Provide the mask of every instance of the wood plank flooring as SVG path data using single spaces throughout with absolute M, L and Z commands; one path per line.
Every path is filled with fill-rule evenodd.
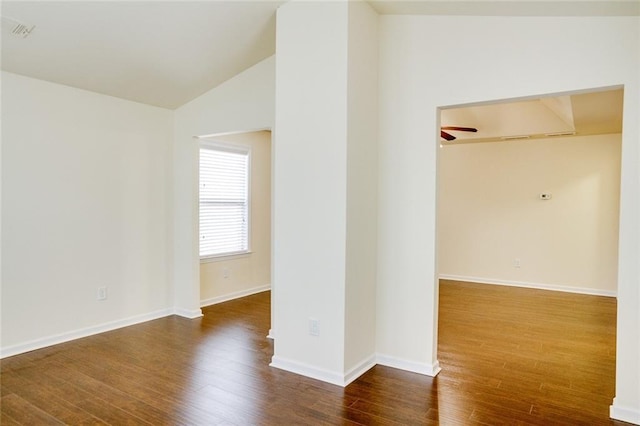
M 273 350 L 271 341 L 265 338 L 269 328 L 270 305 L 268 292 L 205 308 L 205 316 L 197 320 L 169 317 L 4 359 L 1 364 L 0 395 L 2 425 L 46 425 L 50 424 L 91 425 L 399 425 L 625 425 L 608 419 L 608 410 L 614 391 L 615 341 L 615 299 L 513 288 L 443 281 L 440 286 L 439 358 L 443 369 L 436 379 L 381 366 L 374 367 L 345 389 L 268 367 Z
M 443 369 L 437 378 L 440 397 L 440 412 L 448 406 L 459 406 L 457 424 L 465 424 L 465 418 L 489 424 L 526 424 L 565 425 L 626 424 L 608 420 L 608 412 L 615 393 L 616 299 L 612 298 L 519 288 L 456 282 L 441 280 L 440 285 L 439 360 Z

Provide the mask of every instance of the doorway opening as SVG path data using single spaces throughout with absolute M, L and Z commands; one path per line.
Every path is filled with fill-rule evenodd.
M 468 398 L 470 394 L 458 394 L 471 381 L 483 378 L 484 391 L 507 397 L 517 394 L 522 403 L 517 410 L 540 416 L 561 406 L 576 404 L 588 415 L 598 409 L 607 414 L 615 392 L 616 292 L 617 288 L 623 87 L 606 88 L 443 108 L 439 111 L 441 128 L 447 133 L 441 137 L 438 153 L 437 245 L 440 286 L 438 356 L 442 369 L 439 378 L 457 380 L 457 388 L 444 389 L 443 397 Z M 448 376 L 460 368 L 465 372 L 454 379 Z M 459 127 L 478 130 L 467 131 L 454 128 Z
M 272 137 L 270 129 L 255 131 L 220 134 L 200 137 L 200 168 L 199 189 L 200 197 L 199 219 L 200 263 L 199 267 L 200 299 L 203 307 L 271 290 L 271 270 L 272 256 L 271 252 L 272 172 Z M 205 156 L 218 166 L 206 170 Z M 203 213 L 203 207 L 209 210 Z M 203 200 L 205 193 L 208 198 Z

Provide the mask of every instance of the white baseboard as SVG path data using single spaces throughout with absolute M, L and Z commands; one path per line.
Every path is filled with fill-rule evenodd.
M 195 319 L 203 316 L 201 309 L 195 309 L 191 310 L 179 308 L 175 308 L 173 312 L 173 314 L 189 319 Z
M 457 281 L 463 281 L 484 284 L 508 286 L 528 288 L 544 290 L 558 291 L 581 294 L 601 296 L 612 297 L 617 297 L 617 292 L 615 291 L 587 288 L 567 286 L 552 284 L 548 284 L 524 282 L 486 278 L 452 275 L 444 274 L 440 274 L 438 278 L 443 279 Z
M 345 387 L 370 369 L 376 365 L 376 356 L 373 355 L 362 361 L 352 368 L 344 375 L 339 373 L 317 368 L 306 364 L 291 360 L 284 359 L 276 356 L 273 357 L 270 366 L 287 371 L 340 386 Z
M 3 348 L 0 349 L 0 358 L 4 358 L 24 353 L 54 345 L 101 333 L 153 320 L 174 314 L 174 310 L 169 308 L 126 318 L 97 325 L 50 336 Z
M 203 307 L 212 305 L 224 302 L 259 293 L 271 290 L 271 284 L 267 284 L 265 285 L 259 286 L 248 289 L 227 294 L 207 299 L 201 300 L 200 306 Z
M 343 385 L 345 387 L 365 373 L 376 365 L 376 355 L 372 355 L 365 359 L 349 370 L 344 376 L 343 381 Z
M 429 376 L 434 377 L 439 373 L 441 369 L 437 360 L 432 364 L 422 363 L 398 358 L 381 354 L 376 354 L 376 364 L 394 368 Z
M 610 407 L 610 417 L 614 419 L 624 421 L 633 424 L 640 425 L 640 410 L 637 408 L 632 408 L 620 406 L 616 405 L 615 397 L 613 403 Z
M 380 354 L 375 354 L 362 361 L 343 375 L 338 372 L 334 372 L 322 369 L 306 364 L 273 355 L 270 366 L 276 368 L 311 378 L 339 386 L 345 387 L 377 364 L 433 377 L 434 377 L 441 371 L 438 360 L 432 364 L 418 363 Z
M 295 361 L 282 358 L 274 355 L 270 364 L 270 366 L 276 368 L 325 382 L 339 386 L 344 386 L 344 376 L 338 372 L 322 369 L 306 364 Z
M 195 319 L 203 316 L 201 309 L 168 308 L 144 314 L 138 315 L 97 325 L 50 336 L 7 347 L 0 348 L 0 359 L 62 343 L 128 326 L 137 324 L 164 317 L 171 315 L 177 315 L 189 319 Z M 213 299 L 209 299 L 208 304 L 220 303 L 223 301 L 230 300 L 248 295 L 265 291 L 270 289 L 270 285 L 266 285 L 239 292 Z

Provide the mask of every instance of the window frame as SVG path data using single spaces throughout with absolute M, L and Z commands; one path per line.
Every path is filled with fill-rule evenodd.
M 217 262 L 215 261 L 229 260 L 234 258 L 243 257 L 251 253 L 251 231 L 252 225 L 251 192 L 252 150 L 250 146 L 242 144 L 238 144 L 213 140 L 200 139 L 198 150 L 198 164 L 197 194 L 198 202 L 198 228 L 197 232 L 198 238 L 198 255 L 200 263 Z M 202 256 L 200 252 L 200 176 L 201 172 L 200 167 L 200 151 L 203 149 L 243 154 L 247 156 L 246 202 L 247 218 L 247 245 L 246 249 L 242 250 Z

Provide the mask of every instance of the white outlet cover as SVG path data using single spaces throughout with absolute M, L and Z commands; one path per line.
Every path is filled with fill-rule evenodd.
M 100 287 L 99 289 L 98 287 L 98 292 L 97 299 L 100 300 L 106 300 L 108 295 L 107 291 L 107 287 Z
M 319 320 L 311 318 L 309 320 L 309 334 L 313 336 L 319 336 L 320 334 L 320 329 Z

